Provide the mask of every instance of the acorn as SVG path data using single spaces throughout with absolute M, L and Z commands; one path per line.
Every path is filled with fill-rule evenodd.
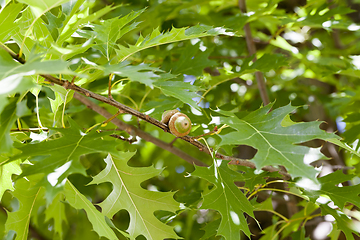
M 177 110 L 173 110 L 168 110 L 163 113 L 161 122 L 168 124 L 171 133 L 177 137 L 181 137 L 185 136 L 189 134 L 191 130 L 191 121 L 189 117 L 185 114 L 181 113 Z
M 168 110 L 163 113 L 162 116 L 161 122 L 165 124 L 169 124 L 168 123 L 170 119 L 174 114 L 180 112 L 176 109 L 172 110 Z

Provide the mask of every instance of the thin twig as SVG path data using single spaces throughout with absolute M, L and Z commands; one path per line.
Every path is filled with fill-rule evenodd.
M 110 134 L 109 136 L 119 139 L 123 141 L 129 142 L 131 144 L 137 141 L 135 137 L 131 138 L 126 138 L 120 135 L 114 134 Z
M 218 127 L 216 125 L 213 130 L 203 134 L 199 135 L 193 138 L 198 139 L 205 136 L 214 134 L 218 131 Z

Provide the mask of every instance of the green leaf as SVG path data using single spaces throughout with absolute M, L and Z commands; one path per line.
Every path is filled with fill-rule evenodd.
M 7 105 L 2 113 L 1 112 L 0 119 L 0 153 L 4 153 L 11 152 L 11 148 L 13 144 L 13 141 L 10 136 L 10 130 L 18 116 L 16 114 L 16 99 L 12 99 L 12 102 Z
M 324 4 L 318 8 L 317 8 L 313 10 L 317 10 L 313 13 L 309 14 L 302 18 L 297 20 L 294 25 L 307 26 L 314 28 L 330 28 L 323 25 L 324 22 L 331 19 L 334 15 L 338 14 L 342 14 L 342 15 L 350 13 L 354 11 L 351 8 L 343 6 L 338 6 L 335 8 L 331 7 L 327 4 Z M 334 21 L 333 25 L 339 24 L 341 27 L 341 20 L 339 21 Z
M 62 238 L 63 240 L 63 233 L 62 224 L 63 222 L 67 223 L 67 221 L 64 202 L 63 204 L 64 198 L 63 193 L 60 193 L 56 195 L 56 196 L 47 208 L 46 207 L 45 214 L 45 222 L 49 222 L 52 218 L 54 222 L 54 229 L 55 233 L 59 234 L 61 240 Z
M 162 171 L 151 167 L 134 168 L 127 165 L 128 160 L 136 153 L 128 152 L 121 152 L 117 155 L 110 155 L 105 159 L 106 165 L 105 169 L 95 176 L 90 184 L 98 184 L 106 182 L 110 182 L 113 186 L 113 190 L 105 200 L 98 205 L 103 209 L 103 214 L 110 218 L 116 213 L 122 209 L 128 210 L 130 217 L 130 224 L 127 230 L 132 238 L 142 235 L 149 239 L 179 238 L 172 229 L 173 228 L 160 222 L 154 215 L 154 211 L 161 210 L 173 212 L 179 209 L 179 204 L 173 198 L 173 193 L 169 192 L 155 192 L 146 190 L 140 187 L 140 184 L 147 179 L 157 176 Z
M 5 225 L 5 231 L 15 230 L 17 234 L 15 240 L 22 240 L 27 239 L 29 228 L 30 219 L 33 214 L 36 214 L 36 208 L 38 207 L 35 203 L 41 200 L 44 192 L 42 187 L 37 186 L 37 181 L 32 178 L 28 180 L 24 178 L 20 178 L 16 183 L 15 188 L 13 195 L 18 199 L 19 203 L 19 209 L 14 212 L 8 212 L 8 218 Z
M 301 226 L 307 219 L 307 217 L 311 217 L 311 214 L 315 211 L 319 209 L 318 205 L 314 203 L 306 201 L 304 201 L 301 203 L 303 206 L 303 208 L 291 216 L 291 218 L 286 222 L 281 225 L 282 226 L 286 226 L 286 227 L 282 232 L 282 237 L 286 237 L 292 233 L 290 232 L 294 232 L 298 230 Z
M 185 48 L 180 49 L 180 57 L 178 61 L 172 62 L 172 67 L 171 72 L 174 74 L 180 74 L 178 73 L 197 76 L 201 76 L 203 73 L 203 69 L 210 66 L 214 66 L 216 63 L 216 61 L 210 60 L 208 58 L 211 52 L 210 50 L 204 51 L 205 52 L 200 51 L 200 43 L 198 43 L 194 45 L 189 45 Z
M 0 201 L 3 195 L 6 190 L 14 191 L 14 189 L 12 180 L 12 176 L 13 174 L 20 175 L 21 173 L 20 163 L 19 159 L 18 161 L 14 161 L 1 166 L 0 167 Z
M 132 12 L 123 17 L 119 18 L 118 17 L 101 21 L 101 24 L 90 24 L 89 27 L 93 29 L 93 32 L 86 31 L 91 35 L 95 35 L 98 45 L 95 47 L 99 49 L 109 61 L 112 53 L 117 40 L 119 40 L 123 35 L 132 30 L 135 29 L 138 24 L 137 22 L 127 25 L 130 23 L 141 14 L 143 13 L 145 9 L 141 10 Z M 79 31 L 80 36 L 82 31 Z
M 8 96 L 11 94 L 18 93 L 22 94 L 27 91 L 33 87 L 34 87 L 34 83 L 30 77 L 23 76 L 16 74 L 15 74 L 0 80 L 0 114 L 4 109 L 4 108 L 9 102 Z
M 291 233 L 291 239 L 302 240 L 310 240 L 310 238 L 308 237 L 305 238 L 305 228 L 301 227 L 303 228 L 300 228 L 300 231 L 294 231 L 292 235 Z
M 342 212 L 338 210 L 330 208 L 330 207 L 324 204 L 323 204 L 321 205 L 320 206 L 322 211 L 322 215 L 324 215 L 324 216 L 328 214 L 332 215 L 335 219 L 337 224 L 337 228 L 341 230 L 345 235 L 347 240 L 355 240 L 353 234 L 360 236 L 359 232 L 355 225 L 354 225 L 352 220 L 346 215 Z
M 93 40 L 91 40 L 87 43 L 89 44 L 78 44 L 76 45 L 70 44 L 65 47 L 60 47 L 57 45 L 53 44 L 48 52 L 48 54 L 53 54 L 57 56 L 59 58 L 63 60 L 68 60 L 76 55 L 81 54 L 82 54 L 95 45 L 93 42 Z
M 154 86 L 158 88 L 167 96 L 171 96 L 176 98 L 183 102 L 188 104 L 196 109 L 200 111 L 200 107 L 197 104 L 193 99 L 199 99 L 200 97 L 199 95 L 194 92 L 201 90 L 198 86 L 192 85 L 188 83 L 181 81 L 158 81 L 154 83 Z
M 14 93 L 22 93 L 28 90 L 35 85 L 30 77 L 24 77 L 23 74 L 17 74 L 6 77 L 5 76 L 11 73 L 6 73 L 5 71 L 11 72 L 19 66 L 16 64 L 7 52 L 0 47 L 0 113 L 3 111 L 4 107 L 8 104 L 9 100 L 8 101 L 8 96 Z
M 154 110 L 150 115 L 151 116 L 154 118 L 159 119 L 161 119 L 163 112 L 170 109 L 181 108 L 183 105 L 183 103 L 177 99 L 173 98 L 166 97 L 166 96 L 162 94 L 153 100 L 146 103 L 144 109 L 146 110 L 150 110 L 154 108 L 155 108 L 155 112 Z
M 152 31 L 152 33 L 145 37 L 140 36 L 135 44 L 127 46 L 118 45 L 119 49 L 115 49 L 117 53 L 117 57 L 120 62 L 124 61 L 130 56 L 139 51 L 156 46 L 157 46 L 174 42 L 182 41 L 195 38 L 210 36 L 214 36 L 222 34 L 227 35 L 233 35 L 235 34 L 226 31 L 226 29 L 218 27 L 219 28 L 215 28 L 208 26 L 197 25 L 189 28 L 177 28 L 173 27 L 170 31 L 163 33 L 159 32 L 159 27 Z
M 244 117 L 239 118 L 234 114 L 230 113 L 229 117 L 221 117 L 221 122 L 232 127 L 235 131 L 229 133 L 221 136 L 221 146 L 228 145 L 238 145 L 243 144 L 251 146 L 257 149 L 258 151 L 252 160 L 258 169 L 260 169 L 265 166 L 273 165 L 274 166 L 281 165 L 285 166 L 292 177 L 301 177 L 308 178 L 316 182 L 316 176 L 317 171 L 311 166 L 305 164 L 303 160 L 305 155 L 309 151 L 308 147 L 297 145 L 297 144 L 315 139 L 329 140 L 339 138 L 337 135 L 323 131 L 319 129 L 320 122 L 305 122 L 293 124 L 284 128 L 281 123 L 285 117 L 297 108 L 290 105 L 279 108 L 269 112 L 273 105 L 272 103 L 251 113 Z
M 52 13 L 50 12 L 46 12 L 46 14 L 45 14 L 48 21 L 48 24 L 45 25 L 52 37 L 55 42 L 59 36 L 59 30 L 63 25 L 63 23 L 65 19 L 65 16 L 61 11 L 58 16 L 56 16 Z
M 22 159 L 28 159 L 32 164 L 24 167 L 22 176 L 26 176 L 38 173 L 44 173 L 46 174 L 54 172 L 58 168 L 63 166 L 64 171 L 58 178 L 57 184 L 62 182 L 67 176 L 73 173 L 79 173 L 86 175 L 85 169 L 79 161 L 80 156 L 84 154 L 99 152 L 107 153 L 110 152 L 115 152 L 116 141 L 110 141 L 102 140 L 101 138 L 112 133 L 110 132 L 105 132 L 99 133 L 95 130 L 88 132 L 84 132 L 84 130 L 76 124 L 73 120 L 69 119 L 71 126 L 68 128 L 51 128 L 60 133 L 61 137 L 56 139 L 35 143 L 26 144 L 17 148 L 23 152 L 11 158 L 10 160 L 21 158 Z
M 241 171 L 244 172 L 243 175 L 245 178 L 245 183 L 244 187 L 249 188 L 250 192 L 254 190 L 256 186 L 265 184 L 266 183 L 266 179 L 271 178 L 282 178 L 282 174 L 281 176 L 278 172 L 267 172 L 265 171 L 258 174 L 255 173 L 256 170 L 241 166 L 238 166 L 236 169 Z M 230 166 L 228 167 L 232 167 L 234 166 Z
M 71 37 L 74 32 L 75 32 L 84 25 L 92 22 L 100 18 L 104 15 L 117 8 L 118 7 L 109 5 L 102 8 L 98 11 L 89 14 L 89 8 L 83 8 L 84 4 L 83 5 L 84 0 L 78 0 L 75 5 L 70 5 L 70 8 L 68 3 L 64 4 L 66 7 L 65 12 L 66 17 L 61 30 L 59 38 L 57 40 L 58 47 L 61 47 L 65 41 Z M 81 8 L 81 12 L 76 12 Z M 74 20 L 76 21 L 69 21 Z
M 250 67 L 250 69 L 257 70 L 263 72 L 267 72 L 273 69 L 277 69 L 282 66 L 287 65 L 289 60 L 283 55 L 281 54 L 270 54 L 266 53 L 252 64 Z
M 264 201 L 260 203 L 256 202 L 253 206 L 254 206 L 254 211 L 263 211 L 274 212 L 274 210 L 272 202 L 272 198 L 270 197 L 268 198 Z
M 6 90 L 15 88 L 18 85 L 16 80 L 14 84 L 10 84 L 10 80 L 13 80 L 23 76 L 27 76 L 39 74 L 74 74 L 68 67 L 69 63 L 60 60 L 56 60 L 40 61 L 41 60 L 27 62 L 24 64 L 16 63 L 12 58 L 4 49 L 0 48 L 0 78 L 1 80 L 0 84 L 9 84 L 10 86 L 6 88 Z M 9 80 L 8 76 L 14 76 Z M 1 81 L 5 81 L 4 83 Z
M 334 203 L 337 206 L 342 210 L 348 202 L 360 207 L 360 199 L 359 195 L 360 191 L 360 184 L 349 186 L 336 186 L 339 184 L 350 180 L 355 176 L 349 175 L 345 175 L 339 170 L 322 177 L 318 179 L 321 186 L 319 190 L 309 191 L 311 190 L 305 190 L 308 196 L 314 201 L 322 195 L 328 196 Z
M 81 194 L 69 180 L 67 180 L 64 187 L 65 191 L 66 200 L 68 201 L 70 205 L 76 209 L 84 209 L 87 214 L 87 216 L 93 227 L 94 231 L 101 237 L 105 237 L 111 240 L 114 239 L 118 239 L 113 231 L 106 222 L 104 215 L 98 211 L 92 203 L 82 194 Z
M 104 76 L 108 76 L 109 74 L 113 73 L 119 76 L 128 78 L 132 81 L 136 81 L 147 85 L 150 87 L 154 87 L 153 86 L 154 81 L 160 77 L 159 75 L 155 74 L 155 72 L 163 72 L 160 68 L 150 67 L 148 64 L 130 65 L 130 63 L 125 61 L 118 64 L 102 66 L 99 66 L 99 69 L 104 71 Z
M 12 32 L 18 25 L 15 21 L 16 18 L 20 12 L 23 6 L 22 4 L 17 4 L 14 2 L 12 2 L 5 7 L 1 9 L 0 16 L 0 30 L 1 28 L 0 35 L 0 42 L 6 42 L 10 37 Z
M 28 109 L 25 102 L 21 102 L 17 103 L 17 98 L 13 98 L 0 115 L 0 153 L 6 153 L 10 154 L 14 151 L 12 150 L 13 144 L 13 140 L 12 140 L 10 135 L 10 131 L 16 119 L 22 116 L 27 114 Z M 1 109 L 1 104 L 0 107 Z
M 69 1 L 71 0 L 44 0 L 40 1 L 34 0 L 20 0 L 17 2 L 20 2 L 29 5 L 34 13 L 38 17 L 51 9 Z
M 22 51 L 26 56 L 30 56 L 32 51 L 37 47 L 41 47 L 47 46 L 45 47 L 49 48 L 54 40 L 53 40 L 50 33 L 45 24 L 44 19 L 36 17 L 31 9 L 27 7 L 21 12 L 21 16 L 17 23 L 17 31 L 14 32 L 13 40 L 21 47 Z M 42 47 L 42 51 L 45 49 Z
M 244 232 L 249 238 L 251 234 L 246 220 L 243 213 L 245 213 L 254 218 L 253 207 L 242 192 L 238 189 L 234 183 L 234 181 L 244 181 L 243 175 L 229 169 L 225 161 L 221 161 L 221 165 L 217 166 L 213 165 L 209 167 L 203 167 L 195 166 L 195 171 L 190 175 L 200 177 L 214 184 L 214 188 L 208 193 L 204 195 L 204 201 L 201 207 L 203 209 L 213 209 L 218 211 L 222 217 L 220 225 L 217 234 L 223 236 L 227 239 L 240 239 L 240 230 Z
M 336 145 L 345 149 L 351 153 L 352 154 L 354 154 L 358 156 L 359 158 L 360 156 L 360 152 L 350 147 L 349 146 L 338 139 L 336 138 L 332 138 L 334 139 L 329 139 L 328 141 Z
M 217 219 L 213 221 L 212 221 L 205 225 L 206 226 L 201 229 L 205 231 L 205 233 L 201 238 L 200 240 L 205 240 L 210 238 L 211 237 L 215 236 L 219 227 L 221 220 L 222 219 Z

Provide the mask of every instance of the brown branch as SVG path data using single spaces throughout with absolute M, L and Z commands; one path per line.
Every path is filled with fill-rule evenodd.
M 159 147 L 168 151 L 178 156 L 188 162 L 196 165 L 203 166 L 207 166 L 206 164 L 191 156 L 177 148 L 169 145 L 169 144 L 131 125 L 125 123 L 117 118 L 115 118 L 110 121 L 113 123 L 121 130 L 125 131 L 129 134 L 134 136 L 138 136 L 146 141 L 151 142 Z M 106 118 L 109 118 L 113 115 L 107 111 L 103 108 L 99 106 L 87 98 L 75 92 L 74 98 L 80 101 L 88 107 Z
M 136 138 L 126 138 L 120 135 L 114 134 L 110 134 L 109 136 L 119 139 L 123 141 L 129 142 L 131 144 L 135 142 L 136 142 Z
M 75 91 L 74 97 L 93 110 L 108 119 L 113 116 L 113 115 L 83 96 L 78 93 L 80 93 L 84 95 L 108 104 L 117 108 L 124 113 L 128 113 L 156 126 L 167 132 L 169 132 L 168 126 L 165 124 L 147 115 L 133 109 L 112 99 L 100 95 L 78 86 L 71 82 L 62 80 L 47 74 L 39 74 L 46 80 L 52 83 L 62 86 L 66 89 L 70 89 Z M 119 128 L 134 136 L 136 135 L 145 140 L 151 142 L 159 147 L 176 155 L 190 163 L 201 166 L 207 166 L 206 164 L 165 142 L 131 125 L 127 124 L 116 118 L 110 120 Z M 252 168 L 256 168 L 256 166 L 253 162 L 221 154 L 217 152 L 214 156 L 217 158 L 230 161 L 228 164 L 246 166 Z M 189 136 L 179 137 L 188 142 L 196 147 L 200 150 L 212 156 L 213 149 L 208 149 L 207 146 L 201 143 L 192 137 Z M 271 166 L 266 166 L 261 168 L 266 171 L 273 172 L 279 171 L 285 178 L 291 178 L 290 174 Z M 26 62 L 4 45 L 0 45 L 2 47 L 16 60 L 23 64 Z
M 264 79 L 262 72 L 258 71 L 254 73 L 257 81 L 258 88 L 264 105 L 266 105 L 270 103 Z M 248 50 L 250 55 L 254 55 L 254 60 L 252 61 L 257 61 L 256 52 L 256 48 L 252 35 L 249 23 L 246 23 L 244 26 L 245 37 L 247 45 Z M 238 3 L 239 7 L 242 12 L 243 13 L 247 13 L 245 0 L 239 0 Z
M 131 125 L 127 124 L 123 122 L 117 118 L 110 121 L 115 124 L 119 129 L 127 132 L 131 135 L 136 135 L 145 140 L 153 143 L 159 147 L 164 149 L 182 158 L 188 162 L 200 166 L 208 166 L 208 165 L 190 156 L 184 152 L 168 143 L 164 142 L 137 128 Z M 107 111 L 85 97 L 75 92 L 74 98 L 79 100 L 89 108 L 93 110 L 106 118 L 109 118 L 113 115 Z M 255 164 L 252 162 L 234 157 L 224 155 L 220 153 L 216 153 L 215 156 L 217 158 L 230 161 L 229 164 L 233 165 L 237 165 L 246 166 L 252 168 L 256 168 Z M 180 138 L 186 141 L 197 147 L 201 151 L 203 151 L 208 154 L 212 155 L 208 148 L 203 144 L 197 141 L 193 138 L 189 136 L 185 136 Z M 278 172 L 286 177 L 284 178 L 292 178 L 289 174 L 276 168 L 270 166 L 265 167 L 261 168 L 266 171 L 273 172 L 280 171 Z

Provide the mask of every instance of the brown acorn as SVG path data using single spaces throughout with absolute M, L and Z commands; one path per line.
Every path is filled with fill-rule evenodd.
M 170 119 L 168 125 L 171 133 L 177 137 L 181 137 L 185 136 L 189 134 L 191 130 L 191 121 L 189 117 L 185 114 L 178 112 L 174 114 L 173 114 Z
M 161 122 L 165 124 L 169 124 L 168 123 L 170 119 L 174 114 L 180 112 L 176 109 L 172 110 L 168 110 L 163 113 L 162 116 Z

